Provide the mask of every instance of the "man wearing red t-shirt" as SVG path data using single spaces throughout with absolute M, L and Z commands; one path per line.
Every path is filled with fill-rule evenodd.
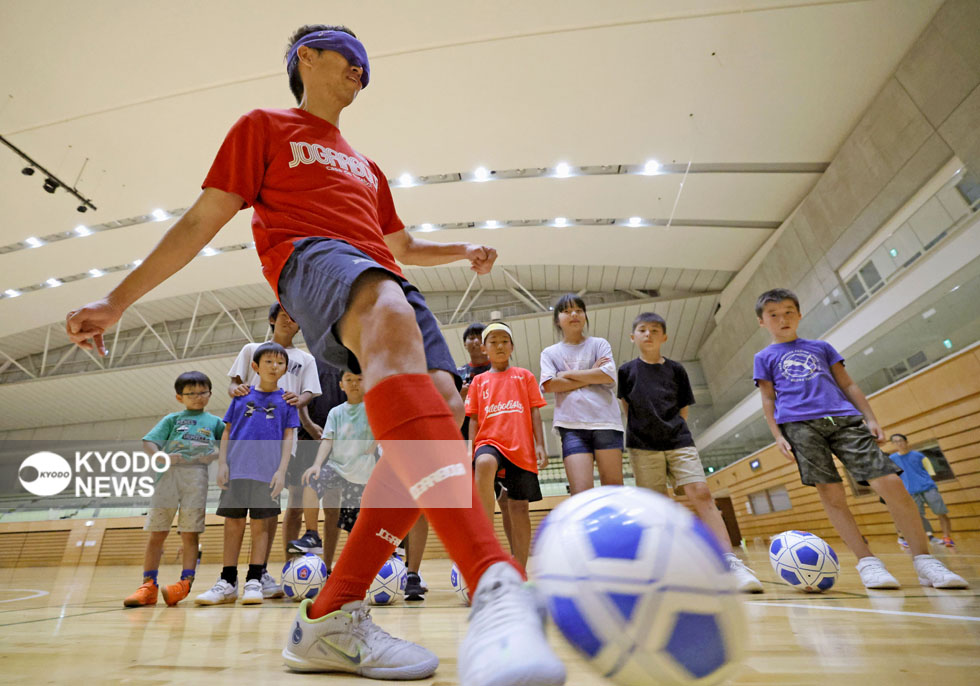
M 459 679 L 466 684 L 564 684 L 565 669 L 547 645 L 535 597 L 524 587 L 522 573 L 507 560 L 473 489 L 458 429 L 463 411 L 455 383 L 455 366 L 435 319 L 418 290 L 405 280 L 396 262 L 433 267 L 466 258 L 477 273 L 488 273 L 497 255 L 492 248 L 468 243 L 441 244 L 413 238 L 398 219 L 384 173 L 343 139 L 338 128 L 341 112 L 369 82 L 370 69 L 365 49 L 348 28 L 318 25 L 302 27 L 292 36 L 286 62 L 290 87 L 300 107 L 289 110 L 254 110 L 236 121 L 221 147 L 196 202 L 134 271 L 105 297 L 68 314 L 66 329 L 72 342 L 105 355 L 104 332 L 117 322 L 127 307 L 192 260 L 239 209 L 254 207 L 252 229 L 263 272 L 287 312 L 301 325 L 307 345 L 319 360 L 364 373 L 366 411 L 373 433 L 386 449 L 365 489 L 362 513 L 326 585 L 314 601 L 302 602 L 282 653 L 287 666 L 296 671 L 343 671 L 380 679 L 426 678 L 435 671 L 439 659 L 423 647 L 389 635 L 374 625 L 362 601 L 375 574 L 423 511 L 474 591 L 470 627 L 459 651 Z
M 523 368 L 510 366 L 509 361 L 514 348 L 511 329 L 501 321 L 487 326 L 482 333 L 483 347 L 491 362 L 491 369 L 473 378 L 465 402 L 466 413 L 471 419 L 469 430 L 474 449 L 474 467 L 476 487 L 488 516 L 494 517 L 494 488 L 497 483 L 507 490 L 508 498 L 505 502 L 510 514 L 510 529 L 508 537 L 514 556 L 521 565 L 526 565 L 530 545 L 531 529 L 528 504 L 542 499 L 537 473 L 548 464 L 539 409 L 547 404 L 532 372 Z

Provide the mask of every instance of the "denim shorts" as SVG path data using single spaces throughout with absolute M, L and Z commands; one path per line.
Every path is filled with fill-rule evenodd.
M 613 449 L 622 450 L 624 445 L 622 431 L 606 429 L 587 430 L 583 429 L 570 429 L 562 427 L 558 427 L 562 445 L 562 457 L 564 458 L 570 455 L 577 454 L 593 453 L 598 450 Z
M 295 240 L 293 252 L 282 269 L 278 284 L 278 296 L 283 308 L 300 326 L 304 339 L 312 354 L 318 359 L 340 369 L 360 373 L 361 367 L 355 355 L 341 343 L 337 335 L 336 326 L 348 308 L 352 284 L 365 270 L 376 269 L 386 271 L 401 288 L 408 302 L 413 308 L 422 336 L 428 370 L 444 370 L 452 374 L 459 388 L 461 384 L 455 363 L 435 317 L 428 308 L 424 298 L 417 288 L 402 277 L 386 269 L 364 253 L 341 240 L 314 237 Z
M 785 423 L 779 426 L 792 447 L 803 485 L 813 486 L 819 483 L 840 483 L 842 480 L 833 461 L 834 454 L 857 482 L 864 482 L 900 471 L 896 465 L 883 453 L 861 416 L 840 416 Z

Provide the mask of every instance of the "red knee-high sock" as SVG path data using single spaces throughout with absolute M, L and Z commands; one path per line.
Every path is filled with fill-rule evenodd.
M 344 604 L 364 598 L 377 572 L 391 555 L 399 541 L 406 536 L 418 518 L 421 510 L 412 504 L 407 492 L 390 468 L 389 459 L 386 455 L 377 464 L 365 488 L 361 502 L 361 509 L 354 527 L 325 586 L 317 596 L 307 615 L 313 620 L 339 609 Z M 407 502 L 410 507 L 395 507 Z
M 491 565 L 499 561 L 512 562 L 499 543 L 473 485 L 470 463 L 456 423 L 448 406 L 427 373 L 387 377 L 365 395 L 365 408 L 373 432 L 391 458 L 391 466 L 403 485 L 410 491 L 466 580 L 470 589 L 474 590 L 481 575 Z

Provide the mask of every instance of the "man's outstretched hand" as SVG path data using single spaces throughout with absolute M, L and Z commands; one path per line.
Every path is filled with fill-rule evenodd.
M 466 257 L 470 262 L 472 270 L 479 274 L 486 274 L 491 271 L 493 264 L 497 257 L 497 252 L 493 247 L 474 244 L 467 244 Z
M 66 319 L 66 332 L 70 340 L 81 348 L 89 350 L 95 349 L 100 356 L 106 356 L 108 352 L 104 344 L 103 335 L 110 328 L 121 318 L 123 312 L 104 298 L 88 304 L 79 309 L 68 313 Z

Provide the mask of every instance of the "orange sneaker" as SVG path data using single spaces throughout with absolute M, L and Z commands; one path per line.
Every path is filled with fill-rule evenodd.
M 173 584 L 161 588 L 161 592 L 164 600 L 167 606 L 174 606 L 188 596 L 191 586 L 192 578 L 184 578 Z
M 151 580 L 147 579 L 135 592 L 124 600 L 124 607 L 130 607 L 151 606 L 157 604 L 158 589 L 157 585 Z

